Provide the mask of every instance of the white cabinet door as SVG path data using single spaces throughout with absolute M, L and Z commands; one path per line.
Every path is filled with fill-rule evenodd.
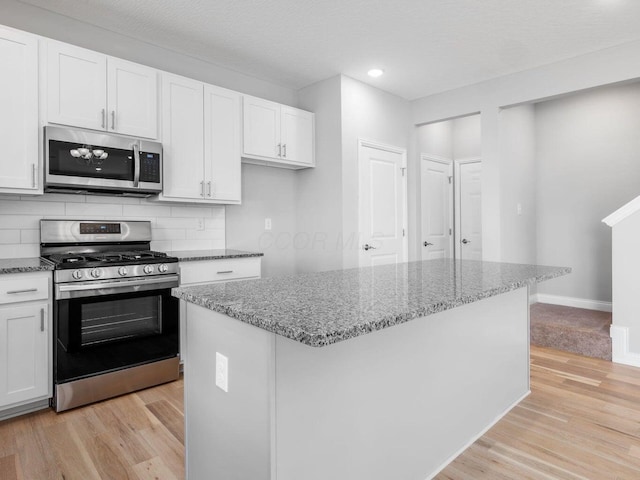
M 290 107 L 282 106 L 281 111 L 281 131 L 282 157 L 284 160 L 306 164 L 312 166 L 314 163 L 314 117 L 313 113 Z
M 49 320 L 48 303 L 42 304 L 0 307 L 0 407 L 20 402 L 24 402 L 49 395 Z
M 241 163 L 240 140 L 240 101 L 241 97 L 239 93 L 218 87 L 208 85 L 204 86 L 204 136 L 205 162 L 204 167 L 206 187 L 206 198 L 230 203 L 234 202 L 241 203 Z
M 249 155 L 275 158 L 279 158 L 281 153 L 280 130 L 280 104 L 257 98 L 248 96 L 244 96 L 243 107 L 243 153 Z
M 163 73 L 162 93 L 163 125 L 162 131 L 163 153 L 163 196 L 173 198 L 196 199 L 204 199 L 204 165 L 203 84 L 187 78 Z
M 108 58 L 108 109 L 108 130 L 138 137 L 157 138 L 157 71 L 152 68 L 114 58 Z
M 105 55 L 69 45 L 55 42 L 48 42 L 48 70 L 47 74 L 48 82 L 48 109 L 47 116 L 49 122 L 99 130 L 106 129 L 107 114 L 106 109 L 107 102 L 106 69 L 107 59 Z
M 38 105 L 38 43 L 36 37 L 9 29 L 0 28 L 0 143 L 3 152 L 0 158 L 0 192 L 38 193 L 39 176 Z

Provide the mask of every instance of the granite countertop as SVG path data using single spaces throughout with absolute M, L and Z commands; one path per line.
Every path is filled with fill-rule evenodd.
M 54 270 L 54 266 L 51 262 L 39 257 L 31 257 L 28 258 L 0 259 L 0 274 L 5 274 L 20 273 L 42 271 L 50 271 Z
M 266 330 L 311 346 L 320 347 L 358 336 L 503 293 L 531 284 L 568 274 L 571 268 L 474 261 L 456 261 L 445 259 L 333 271 L 178 288 L 173 289 L 173 296 L 221 313 Z
M 178 251 L 174 251 L 166 252 L 168 255 L 176 257 L 181 261 L 215 260 L 233 258 L 256 257 L 260 257 L 264 255 L 263 253 L 250 252 L 231 249 L 212 249 L 208 250 L 200 250 Z

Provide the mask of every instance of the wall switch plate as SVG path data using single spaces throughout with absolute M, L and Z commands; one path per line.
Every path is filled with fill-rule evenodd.
M 225 392 L 228 392 L 228 358 L 216 351 L 216 386 Z
M 272 222 L 271 218 L 265 218 L 265 229 L 266 231 L 270 231 L 272 228 Z
M 521 203 L 517 203 L 517 214 L 518 216 L 522 215 L 522 205 Z

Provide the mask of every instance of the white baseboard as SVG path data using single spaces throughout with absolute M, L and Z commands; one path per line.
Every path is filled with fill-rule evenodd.
M 536 302 L 549 304 L 566 306 L 607 312 L 612 312 L 612 303 L 594 300 L 546 294 L 537 293 L 530 297 L 530 303 L 536 303 Z
M 523 401 L 526 397 L 530 395 L 531 391 L 529 390 L 504 411 L 496 417 L 494 421 L 466 443 L 458 452 L 453 455 L 437 468 L 426 480 L 431 480 L 474 443 L 480 438 L 496 424 L 516 406 Z
M 640 367 L 640 354 L 629 351 L 629 331 L 628 327 L 616 326 L 612 325 L 610 329 L 610 335 L 612 339 L 612 362 L 638 367 Z

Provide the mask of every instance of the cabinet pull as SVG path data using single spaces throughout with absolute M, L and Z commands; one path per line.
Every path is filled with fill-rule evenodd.
M 30 288 L 32 289 L 16 290 L 8 291 L 5 293 L 10 294 L 19 294 L 36 292 L 39 290 L 36 288 Z
M 201 195 L 203 198 L 205 195 L 205 185 L 204 187 L 205 182 L 203 181 L 200 182 L 201 188 L 200 196 Z
M 106 123 L 106 110 L 103 108 L 101 112 L 101 116 L 102 120 L 101 126 L 103 129 L 106 128 L 105 121 Z
M 285 159 L 287 155 L 286 144 L 283 144 L 283 156 Z
M 278 148 L 278 157 L 281 157 L 282 155 L 282 144 L 279 143 L 277 146 Z
M 44 312 L 44 308 L 41 308 L 40 311 L 40 321 L 41 319 L 40 327 L 40 331 L 43 332 L 44 332 L 44 316 L 45 318 Z
M 37 174 L 36 168 L 36 164 L 32 164 L 32 188 L 36 188 L 36 172 Z
M 112 130 L 116 131 L 115 130 L 116 128 L 116 124 L 115 115 L 116 114 L 115 110 L 112 110 L 111 114 L 112 120 Z
M 233 273 L 233 270 L 228 270 L 224 271 L 218 271 L 217 274 L 228 274 Z
M 207 181 L 208 189 L 208 197 L 211 197 L 212 195 L 212 183 L 210 180 L 208 183 Z

